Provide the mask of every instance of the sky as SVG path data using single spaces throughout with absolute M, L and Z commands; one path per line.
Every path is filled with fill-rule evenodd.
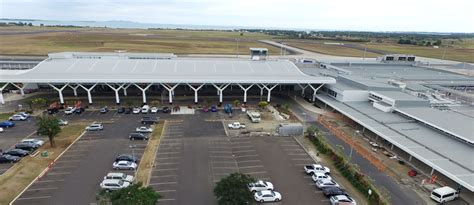
M 53 20 L 101 21 L 120 20 L 145 23 L 232 26 L 291 28 L 314 30 L 395 31 L 440 32 L 474 32 L 474 0 L 376 0 L 250 0 L 111 0 L 0 0 L 0 18 L 15 18 Z

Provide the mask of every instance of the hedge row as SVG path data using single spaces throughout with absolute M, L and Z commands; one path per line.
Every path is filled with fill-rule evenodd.
M 361 193 L 365 196 L 370 204 L 379 205 L 384 205 L 389 203 L 382 198 L 379 191 L 375 188 L 367 177 L 362 173 L 353 165 L 347 162 L 343 156 L 335 151 L 331 146 L 326 143 L 321 134 L 318 130 L 315 130 L 314 134 L 308 134 L 306 135 L 315 146 L 320 153 L 329 156 L 332 160 L 334 165 L 347 180 Z M 369 188 L 372 192 L 372 193 L 369 197 L 368 192 Z

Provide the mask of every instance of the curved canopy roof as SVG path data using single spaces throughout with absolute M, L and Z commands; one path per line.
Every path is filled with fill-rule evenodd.
M 55 53 L 32 69 L 13 73 L 3 72 L 0 76 L 0 82 L 45 83 L 124 83 L 132 82 L 137 83 L 271 83 L 292 84 L 296 83 L 307 84 L 335 83 L 335 79 L 330 77 L 305 75 L 291 62 L 287 60 L 273 60 L 259 61 L 225 58 L 184 58 L 170 57 L 162 58 L 145 55 L 141 57 L 137 54 L 129 55 L 118 53 L 114 55 L 110 53 L 101 54 L 97 53 Z

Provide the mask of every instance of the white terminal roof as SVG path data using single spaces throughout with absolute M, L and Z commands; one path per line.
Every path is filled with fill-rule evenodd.
M 55 53 L 32 69 L 21 72 L 2 72 L 0 76 L 0 82 L 25 83 L 119 83 L 222 83 L 270 83 L 293 84 L 297 83 L 308 84 L 335 83 L 335 79 L 330 77 L 305 75 L 289 60 L 272 60 L 258 61 L 241 59 L 219 58 L 178 58 L 171 55 L 142 55 L 122 53 L 106 53 L 102 55 L 98 53 Z

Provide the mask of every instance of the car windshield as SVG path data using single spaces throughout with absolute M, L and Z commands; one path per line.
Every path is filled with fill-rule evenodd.
M 119 180 L 118 184 L 121 186 L 123 185 L 124 181 L 123 180 Z
M 262 196 L 262 192 L 257 192 L 258 197 L 259 196 Z
M 268 186 L 268 184 L 264 181 L 262 181 L 260 182 L 266 186 Z

